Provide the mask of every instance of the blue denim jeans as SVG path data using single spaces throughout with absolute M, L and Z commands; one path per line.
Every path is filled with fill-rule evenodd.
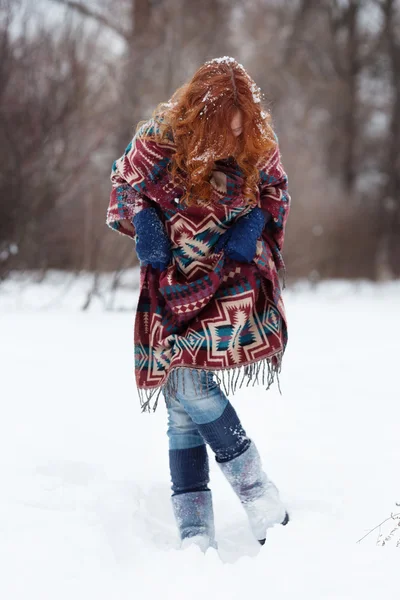
M 168 414 L 168 431 L 171 480 L 174 494 L 208 489 L 209 476 L 208 461 L 206 449 L 206 443 L 212 448 L 218 462 L 226 462 L 239 455 L 247 449 L 250 443 L 233 407 L 215 380 L 213 372 L 183 367 L 177 370 L 176 385 L 173 393 L 164 391 Z
M 212 372 L 199 371 L 195 369 L 185 368 L 178 368 L 177 387 L 175 395 L 166 397 L 168 416 L 168 428 L 169 446 L 171 450 L 192 448 L 204 444 L 204 440 L 196 425 L 213 422 L 222 415 L 229 401 L 214 380 Z

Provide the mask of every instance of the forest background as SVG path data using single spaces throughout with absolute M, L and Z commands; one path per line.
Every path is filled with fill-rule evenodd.
M 228 54 L 242 63 L 265 94 L 267 108 L 271 110 L 289 180 L 293 204 L 284 253 L 289 279 L 363 278 L 386 281 L 400 276 L 400 8 L 398 0 L 204 0 L 200 2 L 184 0 L 0 0 L 0 278 L 4 280 L 11 271 L 37 271 L 44 274 L 50 269 L 121 273 L 137 261 L 131 244 L 105 227 L 112 161 L 123 153 L 135 130 L 137 122 L 150 116 L 155 106 L 189 78 L 204 61 Z

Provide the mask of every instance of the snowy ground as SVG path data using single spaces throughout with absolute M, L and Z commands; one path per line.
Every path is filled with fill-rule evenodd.
M 283 394 L 250 387 L 232 398 L 250 436 L 257 442 L 267 471 L 277 483 L 293 519 L 286 528 L 273 528 L 263 549 L 252 540 L 243 511 L 215 464 L 211 463 L 219 551 L 209 550 L 205 556 L 195 547 L 179 552 L 169 500 L 169 482 L 165 407 L 153 414 L 141 414 L 132 379 L 132 312 L 104 312 L 97 301 L 88 313 L 77 310 L 83 303 L 83 282 L 67 285 L 60 282 L 21 286 L 11 281 L 0 286 L 0 358 L 2 369 L 0 439 L 0 597 L 9 600 L 155 599 L 159 598 L 229 600 L 258 597 L 272 599 L 399 599 L 398 569 L 400 550 L 394 538 L 383 547 L 376 545 L 378 530 L 357 545 L 357 540 L 396 510 L 395 501 L 399 502 L 400 414 L 398 367 L 400 336 L 400 283 L 382 286 L 327 283 L 313 291 L 302 285 L 285 293 L 291 335 L 281 380 Z M 127 290 L 115 306 L 134 305 L 134 292 Z

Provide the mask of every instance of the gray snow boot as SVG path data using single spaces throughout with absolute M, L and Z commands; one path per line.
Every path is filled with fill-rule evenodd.
M 247 514 L 253 534 L 262 546 L 265 542 L 267 529 L 277 524 L 287 525 L 289 518 L 288 514 L 280 499 L 278 490 L 274 484 L 263 471 L 260 456 L 255 445 L 252 441 L 248 448 L 241 455 L 227 462 L 218 462 L 223 473 L 239 498 Z
M 198 491 L 176 494 L 171 497 L 173 509 L 180 535 L 182 549 L 192 543 L 197 544 L 204 553 L 210 547 L 216 548 L 212 499 L 212 495 L 210 490 Z

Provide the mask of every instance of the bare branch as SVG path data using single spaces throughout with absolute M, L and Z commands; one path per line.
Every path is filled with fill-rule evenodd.
M 397 518 L 400 517 L 400 513 L 393 514 L 393 512 L 391 515 L 368 532 L 361 538 L 356 542 L 359 543 L 372 533 L 377 529 L 381 527 L 384 524 L 389 521 Z
M 51 1 L 76 11 L 77 12 L 86 17 L 91 18 L 116 33 L 124 39 L 127 40 L 131 37 L 131 33 L 109 19 L 105 15 L 94 10 L 90 8 L 86 5 L 73 0 L 51 0 Z

